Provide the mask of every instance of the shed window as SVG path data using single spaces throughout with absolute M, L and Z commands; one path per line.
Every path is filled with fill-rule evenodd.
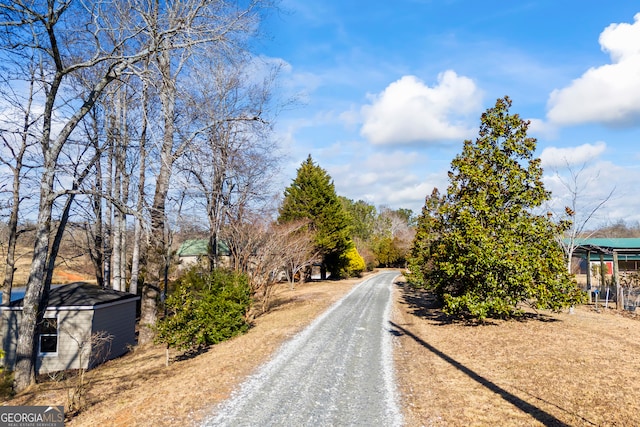
M 39 329 L 39 343 L 40 353 L 57 353 L 58 335 L 58 323 L 57 318 L 44 318 L 42 323 Z

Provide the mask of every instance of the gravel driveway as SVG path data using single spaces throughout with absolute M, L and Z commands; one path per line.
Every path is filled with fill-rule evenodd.
M 203 425 L 210 426 L 397 426 L 403 423 L 397 403 L 393 369 L 391 339 L 388 322 L 391 305 L 391 289 L 398 272 L 379 273 L 363 281 L 304 330 L 289 341 L 277 352 L 272 360 L 246 381 L 231 399 L 221 404 Z

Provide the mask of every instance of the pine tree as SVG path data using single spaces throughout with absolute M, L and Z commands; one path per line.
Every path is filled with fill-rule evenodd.
M 323 266 L 330 272 L 333 277 L 339 277 L 346 267 L 348 260 L 345 254 L 351 245 L 349 224 L 350 220 L 337 195 L 331 178 L 324 169 L 314 163 L 310 154 L 297 171 L 297 175 L 290 186 L 285 189 L 284 200 L 279 212 L 279 223 L 304 219 L 310 220 L 310 228 L 315 234 L 314 241 L 323 258 Z
M 506 97 L 497 100 L 495 107 L 488 110 L 482 115 L 479 136 L 475 141 L 465 140 L 462 153 L 454 158 L 449 176 L 450 183 L 446 195 L 437 208 L 433 218 L 420 220 L 431 230 L 423 230 L 417 239 L 433 238 L 428 247 L 428 265 L 413 271 L 422 272 L 425 285 L 435 290 L 442 298 L 449 313 L 479 318 L 508 316 L 518 313 L 518 305 L 525 302 L 536 308 L 558 309 L 580 302 L 583 296 L 565 269 L 562 249 L 554 239 L 564 231 L 545 215 L 538 215 L 534 211 L 551 196 L 543 186 L 540 160 L 533 157 L 537 141 L 527 136 L 528 123 L 518 116 L 509 114 L 511 100 Z M 427 250 L 414 243 L 415 259 Z M 431 216 L 434 210 L 432 205 L 427 210 Z

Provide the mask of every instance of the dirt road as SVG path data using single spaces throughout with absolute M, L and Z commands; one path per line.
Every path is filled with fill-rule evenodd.
M 283 346 L 271 361 L 246 381 L 230 400 L 219 406 L 204 425 L 211 426 L 302 425 L 324 426 L 329 425 L 395 426 L 403 424 L 398 404 L 394 379 L 390 327 L 388 321 L 391 304 L 392 287 L 396 272 L 382 272 L 365 280 L 308 327 Z

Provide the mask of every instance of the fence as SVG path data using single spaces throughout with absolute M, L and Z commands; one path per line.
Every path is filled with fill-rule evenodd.
M 604 284 L 601 281 L 601 276 L 599 275 L 592 275 L 592 282 L 589 297 L 589 302 L 604 306 L 617 305 L 618 295 L 618 289 L 611 275 L 607 275 Z M 623 298 L 622 304 L 625 310 L 634 311 L 640 307 L 640 274 L 635 272 L 620 272 L 619 278 L 621 290 L 620 296 Z M 587 291 L 586 280 L 586 275 L 577 275 L 577 279 L 583 290 Z

